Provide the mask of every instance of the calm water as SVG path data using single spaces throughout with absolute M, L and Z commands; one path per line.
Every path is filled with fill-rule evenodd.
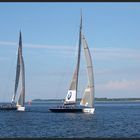
M 96 102 L 95 105 L 96 109 L 94 115 L 79 113 L 76 114 L 72 113 L 52 113 L 48 111 L 48 108 L 58 103 L 59 102 L 49 102 L 45 103 L 33 103 L 30 105 L 26 105 L 26 112 L 8 111 L 0 111 L 0 137 L 65 137 L 69 138 L 76 137 L 80 137 L 110 138 L 108 137 L 115 138 L 128 138 L 126 137 L 132 138 L 136 138 L 136 137 L 140 138 L 140 102 Z

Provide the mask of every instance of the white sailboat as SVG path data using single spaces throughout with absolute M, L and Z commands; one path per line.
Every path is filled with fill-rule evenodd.
M 70 86 L 70 87 L 64 101 L 63 105 L 55 108 L 50 108 L 49 110 L 53 112 L 84 112 L 93 114 L 95 109 L 94 104 L 94 94 L 95 90 L 94 87 L 93 70 L 92 61 L 90 53 L 87 42 L 82 32 L 82 13 L 81 15 L 81 19 L 79 35 L 79 39 L 78 54 L 76 67 L 74 72 Z M 88 79 L 87 88 L 86 86 L 85 91 L 80 103 L 80 107 L 77 107 L 76 105 L 78 82 L 79 71 L 80 65 L 81 45 L 82 46 L 83 46 L 86 62 L 87 68 L 87 73 Z
M 15 83 L 15 87 L 11 102 L 10 104 L 5 104 L 0 106 L 0 110 L 13 110 L 24 111 L 25 109 L 25 105 L 24 107 L 25 101 L 25 74 L 24 63 L 22 53 L 22 38 L 21 33 L 20 31 L 19 44 L 18 50 L 17 61 L 16 74 Z M 20 83 L 21 85 L 19 91 L 20 92 L 19 97 L 17 103 L 16 103 L 15 99 L 17 94 L 17 90 L 19 86 Z

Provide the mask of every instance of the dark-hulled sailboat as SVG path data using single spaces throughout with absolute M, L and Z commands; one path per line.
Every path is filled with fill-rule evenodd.
M 94 114 L 94 109 L 95 111 L 94 104 L 94 87 L 93 70 L 92 61 L 90 53 L 88 46 L 88 45 L 84 36 L 82 32 L 82 15 L 81 13 L 81 18 L 79 34 L 79 38 L 78 55 L 77 62 L 76 66 L 69 89 L 64 102 L 63 105 L 53 108 L 48 109 L 52 112 L 82 112 Z M 85 91 L 80 103 L 80 107 L 76 106 L 77 91 L 78 85 L 78 78 L 79 74 L 80 60 L 81 46 L 83 46 L 86 61 L 87 69 L 87 73 L 88 79 L 87 88 L 86 86 Z
M 25 74 L 24 63 L 22 53 L 22 38 L 21 33 L 20 31 L 19 44 L 18 50 L 17 63 L 16 72 L 15 85 L 14 92 L 13 94 L 11 103 L 7 104 L 3 104 L 0 106 L 0 110 L 13 110 L 24 111 L 25 109 L 25 105 L 24 107 L 25 101 Z M 19 90 L 20 94 L 17 102 L 16 104 L 15 99 L 17 92 L 17 90 L 19 86 L 19 82 L 21 85 Z

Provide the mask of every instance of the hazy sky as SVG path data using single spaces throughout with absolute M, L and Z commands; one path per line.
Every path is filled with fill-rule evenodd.
M 111 3 L 107 2 L 103 3 L 91 2 L 93 3 L 71 3 L 73 2 L 67 3 L 57 2 L 41 3 L 19 3 L 12 2 L 14 3 L 0 3 L 0 101 L 11 101 L 12 96 L 14 89 L 17 55 L 17 51 L 19 35 L 19 31 L 21 28 L 23 41 L 23 55 L 25 64 L 26 92 L 26 101 L 37 98 L 46 99 L 65 98 L 72 76 L 76 61 L 76 53 L 78 41 L 80 18 L 80 10 L 82 7 L 83 13 L 83 31 L 88 42 L 93 61 L 94 70 L 95 92 L 95 97 L 140 97 L 140 3 L 121 3 Z M 78 97 L 82 96 L 84 88 L 86 85 L 86 69 L 84 56 L 82 51 L 82 57 L 81 61 L 78 93 Z

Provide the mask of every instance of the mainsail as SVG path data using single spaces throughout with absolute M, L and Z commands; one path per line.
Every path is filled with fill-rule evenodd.
M 24 107 L 25 97 L 25 75 L 24 62 L 22 54 L 22 38 L 21 33 L 20 31 L 19 43 L 18 52 L 17 61 L 16 74 L 15 83 L 15 87 L 12 99 L 12 103 L 15 102 L 15 98 L 17 93 L 17 90 L 19 86 L 19 82 L 21 82 L 21 86 L 20 93 L 17 103 L 17 107 L 18 106 Z
M 18 50 L 17 63 L 16 72 L 15 85 L 14 93 L 12 98 L 12 102 L 15 102 L 15 99 L 16 95 L 19 82 L 20 72 L 20 68 L 21 70 L 20 65 L 20 57 L 22 54 L 21 55 L 22 51 L 22 42 L 21 33 L 20 31 L 19 44 Z
M 93 74 L 93 70 L 92 61 L 90 53 L 87 42 L 83 34 L 82 37 L 82 45 L 84 49 L 85 59 L 86 59 L 87 71 L 88 79 L 87 88 L 86 86 L 85 91 L 82 99 L 80 103 L 80 105 L 86 106 L 89 107 L 93 107 L 94 105 L 93 101 L 94 99 L 94 83 Z
M 70 87 L 67 94 L 65 99 L 64 104 L 76 104 L 77 94 L 78 80 L 78 76 L 79 72 L 80 62 L 81 48 L 81 38 L 82 24 L 82 13 L 81 16 L 80 28 L 79 33 L 79 40 L 78 53 L 77 62 L 76 66 L 72 79 L 70 86 Z

